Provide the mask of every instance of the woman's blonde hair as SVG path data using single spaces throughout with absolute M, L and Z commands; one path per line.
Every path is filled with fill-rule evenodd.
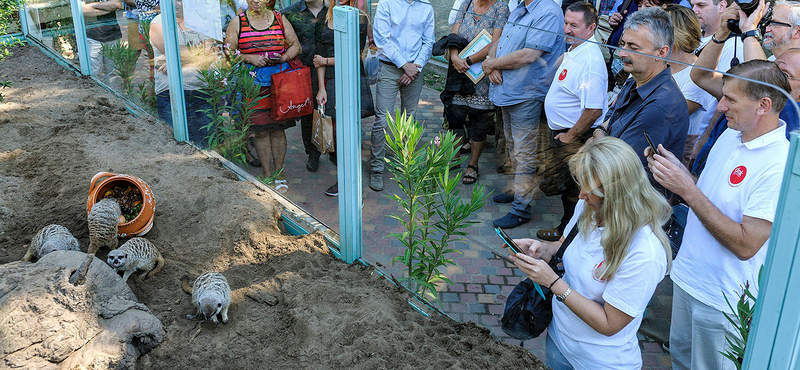
M 674 31 L 674 49 L 680 50 L 687 53 L 692 53 L 700 46 L 702 33 L 700 24 L 696 14 L 690 9 L 681 5 L 673 4 L 667 4 L 664 8 L 669 14 L 672 20 Z
M 668 272 L 671 265 L 671 249 L 666 235 L 662 228 L 671 215 L 671 208 L 662 194 L 655 190 L 649 181 L 639 158 L 631 147 L 622 140 L 611 137 L 604 137 L 587 143 L 570 159 L 569 164 L 573 177 L 582 190 L 602 198 L 603 202 L 598 215 L 587 204 L 577 221 L 580 232 L 587 235 L 598 227 L 598 222 L 602 220 L 604 228 L 601 239 L 605 261 L 595 274 L 598 279 L 608 280 L 612 278 L 627 255 L 633 237 L 640 228 L 649 225 L 663 246 L 667 256 Z

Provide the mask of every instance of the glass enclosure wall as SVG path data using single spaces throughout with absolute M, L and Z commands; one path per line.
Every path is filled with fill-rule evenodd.
M 79 66 L 78 53 L 75 32 L 73 25 L 71 8 L 68 0 L 45 1 L 37 0 L 26 1 L 24 15 L 27 20 L 29 37 L 39 40 L 47 47 L 57 54 L 61 56 L 75 66 Z

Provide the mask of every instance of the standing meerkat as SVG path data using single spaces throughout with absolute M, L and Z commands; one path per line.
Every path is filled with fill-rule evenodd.
M 121 211 L 119 204 L 115 199 L 105 198 L 94 204 L 88 216 L 88 222 L 90 242 L 88 250 L 89 254 L 94 255 L 101 247 L 106 246 L 112 249 L 116 249 L 118 245 L 117 233 Z
M 144 238 L 138 237 L 133 237 L 117 249 L 110 252 L 107 257 L 108 264 L 115 269 L 116 272 L 123 271 L 124 273 L 123 278 L 125 282 L 135 271 L 142 271 L 139 280 L 151 277 L 160 271 L 164 265 L 164 260 L 158 250 L 151 242 Z
M 77 240 L 66 227 L 55 224 L 51 224 L 40 230 L 32 239 L 22 260 L 25 261 L 30 261 L 34 258 L 38 259 L 48 253 L 58 250 L 70 250 L 79 251 L 79 244 Z
M 118 245 L 118 241 L 117 237 L 119 221 L 121 210 L 119 204 L 115 199 L 105 198 L 93 205 L 88 217 L 88 224 L 90 241 L 87 258 L 75 272 L 70 277 L 69 281 L 74 285 L 82 285 L 93 261 L 95 254 L 100 247 L 105 246 L 115 250 Z
M 228 319 L 227 314 L 230 304 L 231 299 L 230 294 L 230 287 L 226 279 L 221 273 L 215 272 L 206 272 L 197 278 L 190 288 L 187 276 L 182 277 L 182 288 L 188 293 L 192 294 L 192 302 L 197 308 L 197 313 L 194 315 L 187 315 L 187 319 L 194 319 L 202 314 L 206 320 L 210 319 L 214 324 L 218 323 L 217 314 L 221 315 L 223 323 L 227 323 Z

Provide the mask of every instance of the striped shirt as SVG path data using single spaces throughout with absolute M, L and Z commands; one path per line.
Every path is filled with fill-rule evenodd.
M 282 16 L 279 12 L 274 12 L 275 17 L 273 23 L 265 30 L 260 30 L 252 27 L 247 17 L 246 12 L 239 14 L 240 27 L 239 32 L 238 47 L 241 53 L 248 54 L 272 52 L 284 53 L 285 49 L 285 39 L 280 22 L 276 21 Z

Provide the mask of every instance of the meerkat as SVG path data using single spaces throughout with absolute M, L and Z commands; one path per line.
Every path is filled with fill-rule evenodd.
M 79 251 L 79 244 L 77 240 L 66 227 L 55 224 L 51 224 L 40 230 L 32 239 L 29 245 L 27 245 L 27 252 L 23 258 L 23 261 L 30 261 L 34 258 L 38 259 L 48 253 L 58 250 L 70 250 Z
M 187 319 L 193 319 L 202 315 L 206 320 L 210 319 L 214 324 L 218 323 L 217 314 L 221 315 L 223 324 L 228 322 L 227 313 L 231 302 L 230 291 L 230 287 L 225 277 L 221 274 L 217 272 L 206 272 L 196 279 L 191 287 L 189 284 L 189 279 L 185 275 L 182 280 L 182 286 L 183 290 L 192 295 L 192 302 L 197 308 L 197 313 L 194 315 L 187 315 Z
M 121 211 L 119 204 L 115 199 L 106 198 L 99 201 L 92 208 L 88 216 L 88 222 L 90 242 L 88 250 L 89 254 L 94 255 L 100 247 L 106 246 L 112 249 L 116 249 L 118 245 L 117 233 Z
M 142 271 L 139 280 L 151 277 L 160 271 L 164 265 L 164 260 L 158 250 L 151 242 L 144 238 L 138 237 L 133 237 L 117 249 L 110 252 L 107 257 L 107 262 L 117 272 L 124 271 L 123 280 L 127 282 L 128 278 L 136 271 Z

